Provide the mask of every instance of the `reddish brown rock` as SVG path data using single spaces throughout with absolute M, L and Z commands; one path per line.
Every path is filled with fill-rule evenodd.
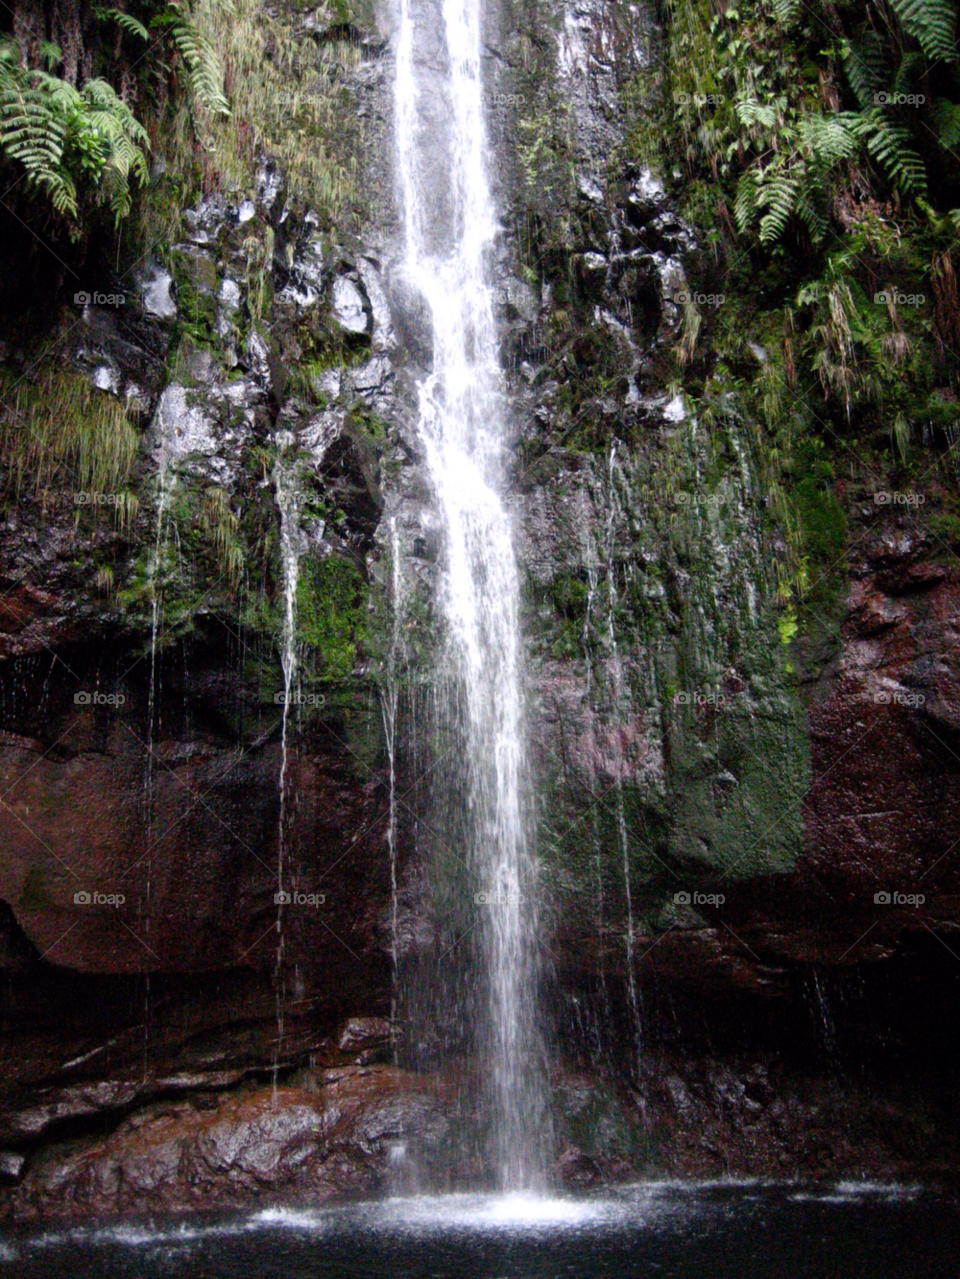
M 317 1088 L 263 1088 L 200 1101 L 156 1104 L 134 1114 L 106 1138 L 87 1139 L 72 1149 L 50 1148 L 33 1162 L 6 1210 L 22 1221 L 38 1217 L 78 1217 L 254 1204 L 267 1195 L 273 1201 L 318 1203 L 334 1195 L 373 1193 L 387 1174 L 391 1143 L 413 1131 L 424 1144 L 437 1140 L 445 1124 L 442 1101 L 432 1080 L 382 1067 L 323 1072 Z

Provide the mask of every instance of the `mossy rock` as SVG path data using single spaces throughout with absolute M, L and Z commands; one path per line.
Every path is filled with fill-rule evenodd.
M 335 556 L 323 559 L 309 559 L 301 562 L 297 596 L 298 630 L 300 641 L 310 649 L 316 675 L 322 679 L 342 679 L 352 674 L 358 651 L 370 637 L 367 605 L 368 589 L 362 574 L 351 561 Z

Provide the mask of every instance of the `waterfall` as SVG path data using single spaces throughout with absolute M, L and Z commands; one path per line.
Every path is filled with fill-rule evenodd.
M 279 800 L 276 907 L 277 949 L 275 967 L 277 1038 L 272 1084 L 275 1092 L 284 1035 L 283 962 L 284 953 L 283 908 L 289 897 L 285 889 L 288 807 L 289 722 L 290 710 L 297 672 L 296 603 L 301 545 L 298 492 L 292 469 L 286 466 L 280 455 L 274 469 L 274 483 L 280 518 L 280 557 L 283 576 L 283 609 L 281 639 L 281 666 L 284 683 L 281 730 L 281 765 L 279 777 Z M 281 449 L 293 443 L 293 437 L 283 431 L 276 438 Z
M 642 1061 L 643 1029 L 635 968 L 634 941 L 635 923 L 631 884 L 630 851 L 624 800 L 623 779 L 627 764 L 620 721 L 623 686 L 623 672 L 616 634 L 616 612 L 618 600 L 616 577 L 615 542 L 617 524 L 623 517 L 616 488 L 616 444 L 615 440 L 609 452 L 606 542 L 607 598 L 607 640 L 612 680 L 612 710 L 611 723 L 616 732 L 617 740 L 615 791 L 618 842 L 621 858 L 625 900 L 625 962 L 628 998 L 637 1060 L 637 1080 L 639 1084 Z
M 151 610 L 149 683 L 148 691 L 146 755 L 144 781 L 144 823 L 146 858 L 146 882 L 142 912 L 144 931 L 149 943 L 151 936 L 152 858 L 154 836 L 155 801 L 154 772 L 154 745 L 157 716 L 157 644 L 162 612 L 162 594 L 161 571 L 162 567 L 164 520 L 168 495 L 168 465 L 162 457 L 158 473 L 158 492 L 153 554 L 148 571 L 149 575 Z M 144 983 L 144 1031 L 143 1078 L 147 1079 L 149 1070 L 149 1036 L 151 1013 L 151 979 L 147 971 Z
M 507 435 L 488 262 L 498 225 L 488 182 L 481 60 L 481 0 L 439 0 L 439 32 L 436 9 L 422 0 L 402 0 L 395 81 L 399 196 L 404 222 L 403 283 L 425 302 L 433 348 L 433 368 L 419 384 L 419 432 L 443 529 L 442 607 L 446 624 L 451 701 L 460 707 L 461 780 L 466 793 L 466 828 L 459 836 L 473 878 L 471 908 L 480 940 L 479 955 L 484 997 L 478 1003 L 473 1034 L 488 1086 L 493 1156 L 503 1189 L 535 1185 L 541 1178 L 546 1146 L 545 1085 L 537 1003 L 538 946 L 535 865 L 525 817 L 525 768 L 519 623 L 519 577 L 504 500 Z
M 396 515 L 389 517 L 391 564 L 391 607 L 392 615 L 391 638 L 388 652 L 384 682 L 381 692 L 381 705 L 388 760 L 389 801 L 387 839 L 390 870 L 391 904 L 390 935 L 391 969 L 391 1026 L 393 1030 L 394 1060 L 396 1065 L 399 976 L 397 846 L 396 731 L 399 694 L 397 666 L 400 655 L 402 608 L 402 582 L 400 558 L 401 554 Z

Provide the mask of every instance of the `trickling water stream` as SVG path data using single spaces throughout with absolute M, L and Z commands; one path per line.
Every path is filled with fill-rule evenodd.
M 284 682 L 281 735 L 281 765 L 279 781 L 280 808 L 278 826 L 277 885 L 275 900 L 277 906 L 275 980 L 277 1019 L 277 1040 L 274 1061 L 274 1089 L 277 1082 L 277 1072 L 283 1044 L 284 1024 L 284 984 L 283 961 L 284 953 L 283 910 L 287 900 L 286 879 L 288 872 L 286 852 L 289 778 L 288 779 L 290 710 L 297 672 L 296 599 L 301 548 L 296 484 L 293 475 L 280 457 L 274 471 L 276 498 L 280 514 L 280 546 L 283 575 L 283 593 L 284 607 L 282 625 L 281 665 Z M 294 442 L 282 434 L 277 439 L 282 448 Z
M 394 1031 L 394 1060 L 396 1061 L 399 967 L 398 928 L 397 821 L 396 731 L 399 688 L 397 667 L 400 656 L 402 608 L 402 579 L 400 559 L 401 553 L 396 515 L 389 517 L 391 580 L 391 636 L 381 697 L 381 707 L 388 760 L 389 780 L 389 800 L 387 841 L 390 869 L 391 906 L 390 929 L 391 977 L 391 1025 Z
M 494 1159 L 504 1188 L 527 1186 L 540 1181 L 544 1159 L 544 1090 L 537 1008 L 536 900 L 533 853 L 524 812 L 525 761 L 519 623 L 519 578 L 504 500 L 507 430 L 500 376 L 488 260 L 498 226 L 488 183 L 481 58 L 481 0 L 441 0 L 443 53 L 436 55 L 435 10 L 415 0 L 402 0 L 395 87 L 399 160 L 398 179 L 405 234 L 404 279 L 427 304 L 434 367 L 419 385 L 419 430 L 443 527 L 442 605 L 448 632 L 447 658 L 464 722 L 459 727 L 462 778 L 467 798 L 465 859 L 473 875 L 474 908 L 480 913 L 482 980 L 487 987 L 474 1037 L 489 1084 Z

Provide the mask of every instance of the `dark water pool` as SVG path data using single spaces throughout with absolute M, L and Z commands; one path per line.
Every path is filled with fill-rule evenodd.
M 909 1187 L 842 1182 L 828 1189 L 753 1183 L 645 1184 L 600 1198 L 548 1199 L 467 1195 L 402 1199 L 325 1210 L 265 1210 L 241 1216 L 153 1221 L 52 1231 L 22 1237 L 8 1233 L 0 1244 L 0 1277 L 67 1279 L 168 1276 L 195 1279 L 541 1279 L 672 1277 L 697 1279 L 960 1279 L 960 1203 L 956 1195 Z

